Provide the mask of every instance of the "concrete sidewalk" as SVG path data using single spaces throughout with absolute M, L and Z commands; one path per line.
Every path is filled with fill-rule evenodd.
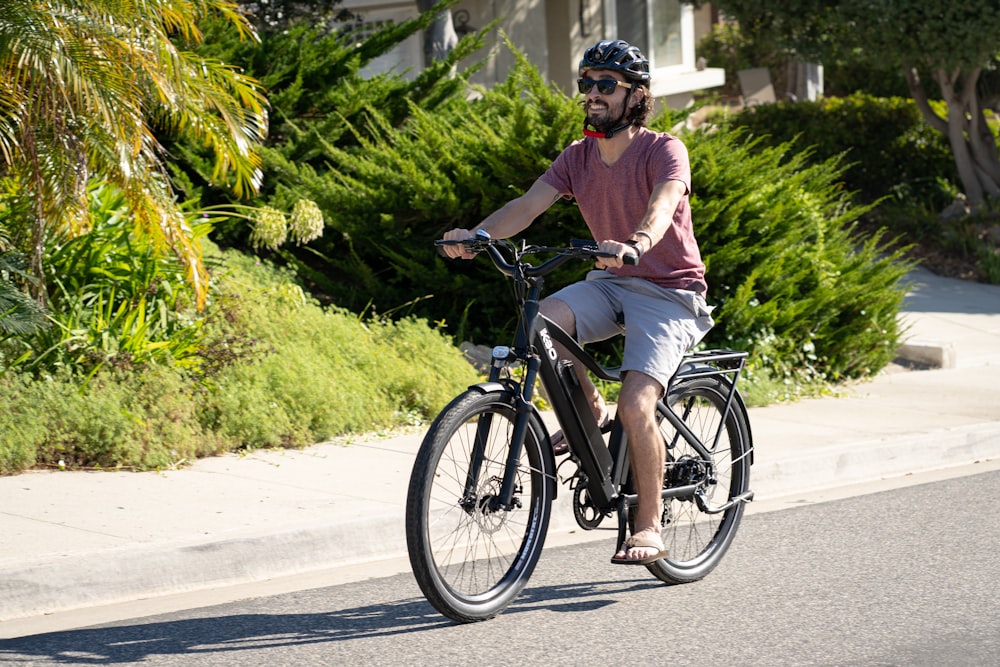
M 302 451 L 265 451 L 200 460 L 187 469 L 157 473 L 32 472 L 0 479 L 0 629 L 2 621 L 146 597 L 270 579 L 280 576 L 405 555 L 403 519 L 409 472 L 423 433 L 416 432 L 386 439 L 368 438 L 347 444 L 321 444 Z M 843 397 L 808 400 L 750 411 L 757 454 L 750 484 L 759 500 L 1000 457 L 1000 390 L 996 385 L 1000 364 L 1000 288 L 941 278 L 922 270 L 916 272 L 903 317 L 910 328 L 903 354 L 920 362 L 946 366 L 933 370 L 885 372 L 872 381 L 844 391 Z M 553 534 L 577 532 L 565 487 L 561 487 L 551 526 Z

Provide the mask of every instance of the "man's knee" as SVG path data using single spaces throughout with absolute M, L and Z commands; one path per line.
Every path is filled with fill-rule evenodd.
M 622 385 L 619 397 L 618 412 L 626 424 L 631 421 L 646 421 L 654 418 L 657 401 L 663 396 L 663 387 L 656 379 L 639 371 L 628 371 Z
M 555 298 L 550 297 L 543 300 L 540 305 L 540 312 L 548 319 L 556 324 L 561 328 L 572 336 L 576 336 L 575 316 L 571 308 L 564 302 Z

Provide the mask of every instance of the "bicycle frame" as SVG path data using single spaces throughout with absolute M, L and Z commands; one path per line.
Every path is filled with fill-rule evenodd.
M 623 539 L 628 510 L 638 500 L 635 494 L 622 492 L 627 482 L 629 463 L 626 437 L 617 421 L 607 445 L 586 400 L 573 367 L 574 362 L 582 363 L 599 379 L 615 382 L 621 381 L 619 369 L 603 367 L 567 332 L 540 313 L 540 297 L 544 282 L 543 275 L 573 257 L 563 256 L 548 261 L 536 269 L 527 265 L 507 263 L 493 245 L 487 249 L 498 268 L 515 279 L 515 284 L 527 290 L 519 292 L 520 319 L 512 346 L 497 346 L 493 350 L 489 382 L 517 388 L 517 415 L 500 493 L 491 500 L 494 509 L 510 509 L 515 493 L 515 475 L 528 426 L 536 380 L 540 377 L 564 435 L 587 479 L 587 488 L 594 506 L 603 511 L 619 511 L 619 530 Z M 683 378 L 731 375 L 730 390 L 719 426 L 712 443 L 703 443 L 671 408 L 661 411 L 680 437 L 684 438 L 702 458 L 710 460 L 726 425 L 726 418 L 734 402 L 742 400 L 736 390 L 737 381 L 745 363 L 746 353 L 728 349 L 687 354 L 675 378 Z M 710 513 L 722 512 L 735 503 L 751 500 L 752 491 L 717 508 L 708 507 L 700 493 L 698 484 L 663 489 L 661 498 L 694 497 L 701 510 Z M 475 502 L 475 481 L 482 463 L 483 435 L 491 426 L 486 415 L 480 423 L 465 490 L 468 502 Z M 503 370 L 517 360 L 525 366 L 520 384 L 503 378 Z M 564 346 L 574 359 L 559 356 L 555 342 Z
M 636 494 L 622 494 L 629 470 L 627 437 L 616 421 L 607 445 L 584 398 L 573 369 L 555 354 L 556 360 L 541 364 L 542 381 L 553 404 L 553 409 L 566 436 L 571 432 L 564 429 L 575 420 L 585 436 L 575 441 L 567 437 L 572 449 L 574 442 L 580 443 L 573 450 L 588 479 L 588 491 L 596 507 L 608 511 L 617 505 L 620 513 L 637 503 Z M 664 405 L 661 413 L 676 431 L 675 442 L 667 445 L 671 449 L 676 443 L 676 438 L 683 438 L 704 460 L 710 460 L 717 447 L 734 401 L 742 400 L 736 390 L 738 378 L 745 364 L 747 353 L 728 350 L 713 350 L 686 354 L 673 380 L 725 375 L 732 376 L 721 420 L 711 443 L 704 443 L 692 432 L 685 421 L 686 415 L 679 415 Z M 584 364 L 597 378 L 608 381 L 621 381 L 619 369 L 603 367 L 567 332 L 543 316 L 538 316 L 546 327 L 539 330 L 536 343 L 546 349 L 546 356 L 552 361 L 553 356 L 546 346 L 551 338 L 563 345 L 576 360 Z M 661 499 L 693 496 L 700 501 L 699 484 L 662 489 Z M 732 501 L 716 509 L 699 502 L 699 509 L 709 513 L 722 512 L 732 505 Z M 728 364 L 732 368 L 719 368 Z

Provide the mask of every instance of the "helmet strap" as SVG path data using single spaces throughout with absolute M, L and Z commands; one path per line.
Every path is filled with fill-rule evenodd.
M 589 126 L 585 122 L 583 130 L 583 134 L 586 136 L 601 139 L 609 139 L 631 126 L 631 123 L 624 123 L 617 126 L 606 132 L 602 132 L 589 129 Z

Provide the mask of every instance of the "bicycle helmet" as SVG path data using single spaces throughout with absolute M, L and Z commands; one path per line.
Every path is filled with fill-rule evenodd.
M 584 71 L 590 69 L 602 69 L 618 71 L 629 81 L 648 86 L 650 82 L 649 61 L 638 48 L 623 40 L 602 40 L 586 50 L 579 64 L 579 76 L 583 75 Z
M 626 103 L 614 127 L 608 129 L 592 127 L 585 120 L 583 132 L 585 136 L 597 138 L 611 138 L 629 127 L 633 123 L 625 118 L 628 111 L 628 100 L 635 91 L 638 85 L 650 86 L 649 62 L 636 47 L 623 40 L 602 40 L 586 50 L 579 64 L 579 76 L 583 77 L 586 70 L 610 70 L 619 72 L 631 86 L 625 95 Z

